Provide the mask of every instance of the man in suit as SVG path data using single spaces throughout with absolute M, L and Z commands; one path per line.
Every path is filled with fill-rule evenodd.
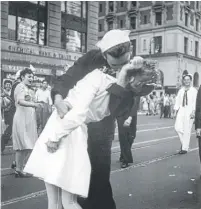
M 131 149 L 132 147 L 132 145 L 136 136 L 137 118 L 137 113 L 139 106 L 140 101 L 140 97 L 138 96 L 136 97 L 134 97 L 133 100 L 131 108 L 128 105 L 127 111 L 121 116 L 117 117 L 118 128 L 120 147 L 121 151 L 120 160 L 121 164 L 121 168 L 125 168 L 129 166 L 129 163 L 133 163 L 133 158 Z
M 195 124 L 196 134 L 198 139 L 199 151 L 200 163 L 201 161 L 201 87 L 200 85 L 198 92 L 196 102 L 195 120 Z

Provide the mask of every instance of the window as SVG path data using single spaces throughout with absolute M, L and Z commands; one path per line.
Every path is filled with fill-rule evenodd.
M 136 17 L 131 17 L 130 20 L 130 25 L 131 29 L 136 29 Z
M 69 29 L 62 28 L 61 31 L 61 41 L 62 47 L 63 49 L 67 49 L 71 51 L 78 52 L 82 52 L 82 53 L 86 52 L 86 33 L 81 33 L 77 31 Z
M 61 4 L 61 12 L 72 15 L 84 18 L 86 18 L 87 12 L 87 3 L 84 1 L 62 1 Z
M 193 42 L 191 40 L 191 52 L 193 47 Z
M 108 30 L 112 30 L 113 28 L 113 21 L 109 21 L 108 24 Z
M 135 1 L 131 1 L 131 7 L 136 7 L 137 6 L 137 2 Z
M 187 54 L 188 54 L 188 38 L 184 37 L 184 53 Z
M 45 45 L 46 43 L 47 21 L 47 6 L 46 2 L 30 2 L 26 1 L 28 2 L 9 2 L 9 6 L 8 25 L 8 38 L 12 40 L 17 40 L 23 42 L 27 42 L 41 45 Z
M 99 32 L 103 31 L 102 30 L 102 24 L 99 24 Z
M 132 48 L 133 48 L 132 52 L 133 52 L 132 56 L 136 56 L 136 39 L 132 39 L 134 40 L 131 40 Z
M 159 37 L 154 37 L 154 53 L 162 53 L 162 36 L 157 36 Z
M 188 15 L 189 14 L 185 13 L 185 26 L 189 27 L 188 26 Z
M 124 7 L 124 2 L 122 1 L 120 1 L 120 7 Z
M 87 3 L 84 1 L 66 1 L 61 3 L 65 4 L 64 5 L 65 10 L 63 12 L 67 13 L 65 14 L 70 14 L 76 16 L 84 18 L 86 18 L 87 12 Z
M 198 57 L 198 53 L 199 55 L 198 51 L 199 47 L 198 49 L 199 43 L 198 41 L 195 41 L 195 57 Z
M 143 18 L 144 22 L 142 23 L 147 24 L 147 15 L 144 15 L 144 20 Z
M 124 28 L 124 24 L 123 20 L 120 20 L 120 28 Z
M 199 19 L 196 19 L 196 31 L 199 31 Z
M 99 6 L 99 13 L 102 13 L 102 3 L 100 3 Z
M 87 2 L 85 1 L 62 1 L 61 4 L 62 19 L 61 34 L 61 48 L 69 50 L 75 52 L 80 52 L 85 53 L 86 51 L 87 33 L 86 35 L 87 28 L 84 27 L 86 21 L 87 15 Z M 70 24 L 65 24 L 66 20 L 68 19 L 69 15 L 74 16 L 76 16 L 74 20 L 68 23 Z M 78 21 L 75 23 L 79 26 L 74 27 L 73 23 L 75 22 L 74 21 Z
M 146 51 L 146 40 L 144 38 L 143 43 L 143 51 Z
M 109 12 L 113 12 L 114 10 L 114 5 L 113 1 L 109 1 Z
M 162 25 L 162 13 L 160 12 L 156 12 L 156 25 Z
M 198 11 L 199 7 L 199 1 L 196 1 L 196 8 Z

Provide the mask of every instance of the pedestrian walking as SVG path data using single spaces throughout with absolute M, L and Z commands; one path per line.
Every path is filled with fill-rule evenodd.
M 155 105 L 154 96 L 151 94 L 150 93 L 148 100 L 149 98 L 149 115 L 154 115 L 155 117 Z
M 33 73 L 29 68 L 25 68 L 25 69 L 21 71 L 20 76 L 21 80 L 22 80 L 20 84 L 17 85 L 14 92 L 14 98 L 16 106 L 16 110 L 13 121 L 12 133 L 13 145 L 13 149 L 16 151 L 15 156 L 16 165 L 15 176 L 18 177 L 28 177 L 30 176 L 24 173 L 23 172 L 23 168 L 26 161 L 33 148 L 38 137 L 37 133 L 36 120 L 35 107 L 36 109 L 39 105 L 40 104 L 34 102 L 34 96 L 33 91 L 31 87 L 33 80 Z
M 125 168 L 129 166 L 129 164 L 133 163 L 133 158 L 131 149 L 135 138 L 136 138 L 137 118 L 137 113 L 139 106 L 140 101 L 140 97 L 136 97 L 133 99 L 133 103 L 132 108 L 128 108 L 128 111 L 126 112 L 121 116 L 117 117 L 118 128 L 118 132 L 120 145 L 121 154 L 120 155 L 121 168 Z
M 36 93 L 35 97 L 37 102 L 41 103 L 41 105 L 40 107 L 36 109 L 37 121 L 37 125 L 38 135 L 40 135 L 40 134 L 44 128 L 49 117 L 50 117 L 52 110 L 52 102 L 50 90 L 48 88 L 48 83 L 45 79 L 44 81 L 43 79 L 41 88 L 39 88 L 36 92 Z
M 174 117 L 174 113 L 175 99 L 175 94 L 172 94 L 170 97 L 170 116 L 169 116 L 172 120 Z
M 191 132 L 191 131 L 195 116 L 196 100 L 197 94 L 197 90 L 193 87 L 191 86 L 192 80 L 192 76 L 191 74 L 187 74 L 183 76 L 183 84 L 184 86 L 180 89 L 176 98 L 175 107 L 174 107 L 176 119 L 175 125 L 175 129 L 180 139 L 181 145 L 181 150 L 178 154 L 186 154 L 188 151 L 190 142 Z
M 164 99 L 164 118 L 169 118 L 170 114 L 170 101 L 169 94 L 165 94 Z
M 124 77 L 128 75 L 123 69 L 119 74 L 117 82 L 114 82 L 114 78 L 108 75 L 122 68 L 122 66 L 130 60 L 130 42 L 128 31 L 112 30 L 104 36 L 99 45 L 100 50 L 93 50 L 89 52 L 77 61 L 63 76 L 59 78 L 52 93 L 55 106 L 60 117 L 65 119 L 70 119 L 70 115 L 74 112 L 74 123 L 64 123 L 68 126 L 71 125 L 73 131 L 78 125 L 79 128 L 74 132 L 75 136 L 69 135 L 69 140 L 62 140 L 63 143 L 68 144 L 79 142 L 81 146 L 74 146 L 74 148 L 69 150 L 69 146 L 64 146 L 60 145 L 59 150 L 55 152 L 52 158 L 62 152 L 62 147 L 70 152 L 63 152 L 65 163 L 72 158 L 66 158 L 65 156 L 71 154 L 74 149 L 78 151 L 75 151 L 75 160 L 79 159 L 79 161 L 70 161 L 68 166 L 62 167 L 67 173 L 59 172 L 57 169 L 64 161 L 54 161 L 53 159 L 49 161 L 50 165 L 47 170 L 53 172 L 47 172 L 47 178 L 62 182 L 58 186 L 57 182 L 46 184 L 48 194 L 49 208 L 53 208 L 58 203 L 61 208 L 61 202 L 54 202 L 63 189 L 68 192 L 62 192 L 62 197 L 64 208 L 71 208 L 75 206 L 80 207 L 77 203 L 75 194 L 81 194 L 88 197 L 83 203 L 83 208 L 112 209 L 116 208 L 112 195 L 112 190 L 109 180 L 110 174 L 111 152 L 111 146 L 114 135 L 114 121 L 116 114 L 129 104 L 133 96 L 132 92 L 124 88 L 128 85 L 129 80 Z M 90 109 L 83 114 L 83 116 L 87 114 L 88 122 L 93 121 L 95 122 L 97 118 L 104 117 L 108 108 L 108 117 L 97 123 L 92 123 L 88 124 L 88 151 L 92 168 L 89 195 L 88 192 L 88 180 L 82 181 L 87 175 L 79 175 L 79 172 L 75 172 L 75 176 L 73 175 L 76 169 L 89 174 L 89 164 L 87 164 L 86 146 L 87 134 L 86 124 L 82 123 L 83 117 L 79 120 L 75 119 L 84 111 L 79 111 L 78 107 L 82 110 L 87 110 L 90 103 Z M 37 143 L 40 143 L 40 138 L 42 139 L 46 129 L 52 118 L 56 113 L 55 111 L 50 118 Z M 133 90 L 139 81 L 143 85 L 143 77 L 142 80 L 136 79 L 130 83 Z M 147 91 L 147 94 L 154 88 L 140 87 L 141 91 Z M 69 91 L 69 105 L 62 99 L 62 95 L 65 98 Z M 31 156 L 25 169 L 31 171 Z M 57 148 L 58 143 L 48 143 L 48 147 L 52 146 Z M 35 171 L 41 173 L 46 169 L 38 169 L 36 164 Z M 69 107 L 72 101 L 72 110 L 67 113 Z M 67 175 L 72 175 L 72 180 L 68 181 Z M 69 90 L 78 82 L 77 86 L 73 90 Z M 61 175 L 62 178 L 54 178 L 56 175 Z M 77 131 L 81 133 L 77 138 Z M 69 190 L 74 193 L 69 195 Z M 80 153 L 86 154 L 81 157 Z M 71 167 L 73 164 L 78 166 Z M 93 90 L 97 90 L 96 94 Z M 58 122 L 60 120 L 57 115 Z M 71 188 L 70 184 L 74 185 Z M 85 165 L 83 168 L 81 164 Z M 108 105 L 104 105 L 108 102 Z M 30 164 L 30 170 L 28 168 Z
M 160 94 L 159 106 L 160 104 L 160 117 L 161 119 L 164 115 L 164 96 L 162 91 Z
M 195 124 L 196 136 L 198 139 L 198 143 L 199 151 L 200 163 L 201 161 L 201 87 L 200 85 L 198 92 L 196 102 L 195 120 Z
M 147 98 L 146 97 L 142 97 L 142 103 L 143 111 L 147 116 L 148 112 L 148 107 Z

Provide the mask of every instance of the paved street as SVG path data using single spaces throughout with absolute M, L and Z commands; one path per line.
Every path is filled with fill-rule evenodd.
M 134 164 L 125 170 L 120 169 L 119 160 L 119 145 L 117 135 L 113 144 L 112 151 L 112 162 L 111 181 L 115 200 L 117 204 L 117 209 L 176 209 L 180 208 L 185 209 L 201 209 L 201 191 L 200 168 L 197 145 L 197 140 L 192 132 L 190 151 L 187 155 L 176 155 L 180 148 L 180 143 L 173 126 L 175 121 L 171 119 L 161 119 L 157 116 L 139 116 L 137 137 L 133 146 Z M 2 209 L 47 209 L 47 200 L 43 182 L 35 178 L 25 179 L 15 179 L 13 175 L 4 175 L 1 179 L 4 186 L 2 193 Z M 2 158 L 2 171 L 7 171 L 14 156 L 10 153 L 6 153 Z

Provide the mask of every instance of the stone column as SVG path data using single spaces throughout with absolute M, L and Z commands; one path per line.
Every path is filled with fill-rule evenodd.
M 2 1 L 1 4 L 1 38 L 7 39 L 8 37 L 8 18 L 9 2 L 7 1 Z
M 94 1 L 88 1 L 88 13 L 87 36 L 87 51 L 88 51 L 95 48 L 95 44 L 97 43 L 98 39 L 98 2 Z
M 48 2 L 48 15 L 47 32 L 47 42 L 48 46 L 52 47 L 61 48 L 61 2 L 53 1 L 55 2 Z

